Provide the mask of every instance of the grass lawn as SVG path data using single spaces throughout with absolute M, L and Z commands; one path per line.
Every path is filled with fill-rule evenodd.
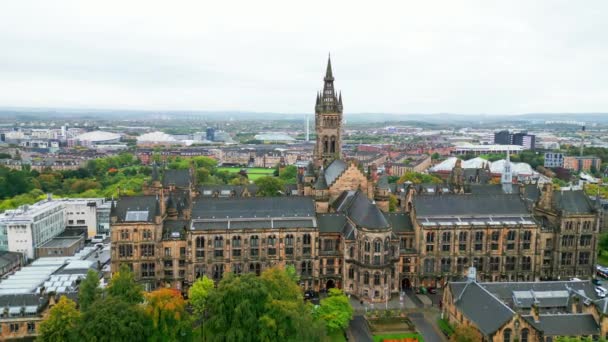
M 602 251 L 600 255 L 598 257 L 598 264 L 602 265 L 603 266 L 608 266 L 608 253 L 607 253 L 604 251 Z
M 346 340 L 342 331 L 337 331 L 330 335 L 329 336 L 329 341 L 334 342 L 346 342 Z
M 273 168 L 267 169 L 269 168 L 245 168 L 247 170 L 248 174 L 270 174 L 274 173 L 275 169 Z M 217 170 L 220 171 L 227 171 L 233 173 L 237 173 L 242 169 L 244 168 L 237 167 L 218 167 Z
M 396 333 L 394 334 L 387 334 L 373 335 L 373 341 L 376 342 L 381 342 L 386 339 L 390 340 L 393 339 L 398 339 L 396 340 L 407 338 L 417 338 L 419 342 L 424 342 L 422 336 L 416 333 Z

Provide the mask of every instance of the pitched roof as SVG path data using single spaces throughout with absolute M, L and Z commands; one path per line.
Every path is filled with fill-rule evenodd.
M 163 224 L 163 239 L 174 239 L 178 238 L 179 239 L 184 237 L 185 230 L 190 228 L 190 220 L 165 220 Z
M 157 211 L 159 211 L 159 204 L 156 196 L 132 196 L 128 197 L 122 197 L 116 201 L 116 206 L 113 215 L 117 216 L 118 222 L 153 222 Z
M 474 323 L 477 327 L 484 335 L 489 336 L 495 332 L 506 323 L 513 318 L 515 312 L 504 304 L 476 282 L 469 282 L 467 283 L 450 283 L 455 304 L 463 314 L 465 316 Z
M 331 186 L 336 179 L 341 175 L 344 170 L 346 170 L 348 166 L 346 162 L 342 161 L 343 160 L 336 159 L 330 163 L 324 171 L 325 179 L 327 186 Z M 321 177 L 321 175 L 318 176 Z
M 193 203 L 192 212 L 192 218 L 249 218 L 311 217 L 315 217 L 315 207 L 313 199 L 309 197 L 299 196 L 288 196 L 286 197 L 260 197 L 238 198 L 203 198 L 198 200 Z
M 314 189 L 319 190 L 327 190 L 328 188 L 328 184 L 326 180 L 325 174 L 323 169 L 321 169 L 318 176 L 316 181 L 314 185 Z
M 393 232 L 413 232 L 413 227 L 409 213 L 384 213 L 385 217 L 390 224 L 392 228 Z
M 358 190 L 356 191 L 346 191 L 341 194 L 332 205 L 336 208 L 336 211 L 346 214 L 357 226 L 370 229 L 380 229 L 389 228 L 390 224 L 376 205 L 371 202 L 363 192 Z
M 465 195 L 443 194 L 444 195 L 424 196 L 415 196 L 414 201 L 414 205 L 418 217 L 447 215 L 452 216 L 494 215 L 530 215 L 525 204 L 517 194 L 483 195 L 477 195 L 473 194 Z
M 388 176 L 381 176 L 378 181 L 376 185 L 377 188 L 380 189 L 386 190 L 390 190 L 390 187 L 388 181 Z
M 598 335 L 600 331 L 599 327 L 592 314 L 543 314 L 539 316 L 539 320 L 537 323 L 531 315 L 521 317 L 527 321 L 527 322 L 543 333 L 543 336 L 575 336 Z
M 342 232 L 347 222 L 345 214 L 335 213 L 329 214 L 317 214 L 317 220 L 320 233 L 337 233 Z
M 172 169 L 168 169 L 164 171 L 162 183 L 164 187 L 165 186 L 173 185 L 177 187 L 189 187 L 191 179 L 190 170 L 188 169 L 178 169 L 176 170 Z
M 556 208 L 568 214 L 582 214 L 593 213 L 594 209 L 592 204 L 582 190 L 578 190 L 576 191 L 555 191 L 553 195 L 553 202 Z

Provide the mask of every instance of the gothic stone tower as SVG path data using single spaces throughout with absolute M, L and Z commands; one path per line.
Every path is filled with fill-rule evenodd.
M 343 109 L 341 93 L 337 97 L 334 88 L 334 79 L 330 59 L 329 57 L 324 81 L 324 85 L 322 93 L 317 93 L 315 111 L 316 146 L 314 152 L 315 166 L 319 167 L 328 163 L 335 159 L 341 159 L 341 149 L 342 143 L 341 139 L 342 127 L 342 117 Z

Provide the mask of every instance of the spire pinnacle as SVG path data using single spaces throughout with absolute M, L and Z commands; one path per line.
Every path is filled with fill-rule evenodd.
M 333 74 L 331 64 L 331 57 L 329 54 L 328 59 L 328 61 L 327 66 L 325 80 L 333 80 Z

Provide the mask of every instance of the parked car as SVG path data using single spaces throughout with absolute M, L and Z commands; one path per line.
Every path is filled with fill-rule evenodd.
M 595 289 L 597 295 L 601 298 L 605 298 L 608 293 L 608 289 L 607 291 L 606 288 L 599 286 L 598 285 Z
M 597 279 L 592 279 L 592 283 L 596 286 L 601 286 L 602 284 L 601 280 Z
M 434 287 L 429 287 L 428 289 L 427 287 L 427 292 L 430 294 L 437 294 L 437 289 Z

